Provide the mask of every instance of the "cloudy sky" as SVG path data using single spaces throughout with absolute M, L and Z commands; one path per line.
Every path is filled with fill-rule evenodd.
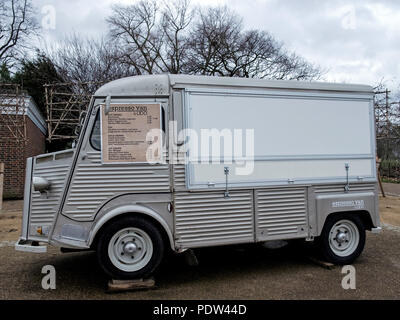
M 308 60 L 321 66 L 326 72 L 323 80 L 339 82 L 375 84 L 384 79 L 386 84 L 393 89 L 398 88 L 400 81 L 400 1 L 395 0 L 262 0 L 192 0 L 192 3 L 202 5 L 214 5 L 225 4 L 242 16 L 245 27 L 261 29 L 271 32 L 278 40 L 283 41 L 287 48 L 294 51 Z M 105 34 L 107 30 L 105 19 L 110 13 L 112 4 L 132 4 L 136 0 L 33 0 L 39 15 L 39 20 L 49 25 L 48 14 L 55 11 L 55 27 L 44 31 L 44 38 L 50 42 L 61 39 L 67 34 L 74 32 L 91 37 Z

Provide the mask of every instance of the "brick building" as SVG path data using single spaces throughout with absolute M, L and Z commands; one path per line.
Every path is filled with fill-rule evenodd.
M 46 122 L 34 102 L 30 96 L 24 95 L 23 100 L 22 108 L 12 110 L 12 107 L 3 108 L 0 105 L 0 163 L 3 162 L 5 166 L 3 193 L 4 199 L 17 198 L 23 198 L 25 175 L 26 158 L 36 155 L 41 154 L 45 152 L 46 131 Z M 10 116 L 18 119 L 18 122 L 22 123 L 24 135 L 23 139 L 17 139 L 13 133 L 13 127 L 10 123 Z

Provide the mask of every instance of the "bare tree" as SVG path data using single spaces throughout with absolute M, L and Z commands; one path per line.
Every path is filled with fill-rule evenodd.
M 291 79 L 302 80 L 319 78 L 320 70 L 293 53 L 287 52 L 281 43 L 275 40 L 272 35 L 264 31 L 255 30 L 243 31 L 242 19 L 226 7 L 212 7 L 214 8 L 199 9 L 198 19 L 195 24 L 191 36 L 191 64 L 193 68 L 192 72 L 212 75 L 250 77 L 277 79 Z
M 197 18 L 192 29 L 189 41 L 190 49 L 189 53 L 190 57 L 191 73 L 199 74 L 218 75 L 229 75 L 233 76 L 237 75 L 232 64 L 234 59 L 233 54 L 238 51 L 240 45 L 240 41 L 242 26 L 242 19 L 235 15 L 225 7 L 210 7 L 206 9 L 197 9 Z
M 117 49 L 116 58 L 121 64 L 133 67 L 137 74 L 147 74 L 164 72 L 228 76 L 252 77 L 276 79 L 292 79 L 303 80 L 319 78 L 321 70 L 295 54 L 286 51 L 281 43 L 277 41 L 267 32 L 256 30 L 244 31 L 241 17 L 230 10 L 225 6 L 200 8 L 192 10 L 188 0 L 177 0 L 171 4 L 165 2 L 161 5 L 153 0 L 142 0 L 136 4 L 128 6 L 114 6 L 112 15 L 107 19 L 110 26 L 110 40 Z
M 127 6 L 118 5 L 113 7 L 113 13 L 107 20 L 110 26 L 110 39 L 116 49 L 116 57 L 119 63 L 126 65 L 133 66 L 136 74 L 148 74 L 161 72 L 180 73 L 185 69 L 188 46 L 187 38 L 188 34 L 187 29 L 191 22 L 192 18 L 192 11 L 189 7 L 189 0 L 177 0 L 168 3 L 166 2 L 159 3 L 153 0 L 143 0 L 133 5 Z
M 13 60 L 19 51 L 26 43 L 28 37 L 38 30 L 38 25 L 34 17 L 34 11 L 30 0 L 2 0 L 0 3 L 0 63 L 8 63 Z
M 159 53 L 161 62 L 160 69 L 166 70 L 168 72 L 174 74 L 186 72 L 190 68 L 188 64 L 189 39 L 188 28 L 192 21 L 194 13 L 190 8 L 189 4 L 189 0 L 178 0 L 171 3 L 165 3 L 165 8 L 162 14 L 162 30 L 163 44 Z
M 116 58 L 117 54 L 112 46 L 109 46 L 104 39 L 98 39 L 82 38 L 75 34 L 71 34 L 62 41 L 51 48 L 47 48 L 47 55 L 54 64 L 58 72 L 65 82 L 92 82 L 97 83 L 106 82 L 115 79 L 134 74 L 133 70 L 116 62 Z
M 162 38 L 158 10 L 158 6 L 156 2 L 151 0 L 145 0 L 133 5 L 125 6 L 117 5 L 113 7 L 113 14 L 107 20 L 110 26 L 110 36 L 117 50 L 117 55 L 118 59 L 121 63 L 133 66 L 137 74 L 160 72 L 157 63 L 159 57 L 160 47 L 162 44 Z

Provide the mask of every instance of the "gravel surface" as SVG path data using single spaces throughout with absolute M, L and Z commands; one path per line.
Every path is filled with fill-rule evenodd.
M 386 194 L 396 196 L 400 196 L 400 183 L 383 183 L 383 188 Z
M 97 265 L 96 256 L 93 252 L 70 253 L 62 254 L 57 248 L 49 247 L 47 254 L 16 252 L 13 247 L 14 242 L 19 236 L 21 220 L 21 202 L 5 202 L 5 209 L 0 214 L 0 299 L 400 299 L 400 222 L 400 197 L 389 197 L 380 201 L 381 212 L 384 229 L 380 235 L 367 233 L 367 242 L 363 253 L 354 264 L 356 271 L 356 290 L 344 290 L 341 286 L 343 275 L 339 266 L 329 270 L 314 263 L 308 257 L 311 253 L 309 248 L 296 244 L 273 250 L 257 245 L 209 248 L 195 250 L 200 266 L 194 267 L 186 265 L 183 255 L 170 255 L 166 258 L 155 276 L 157 288 L 152 290 L 110 294 L 106 292 L 107 279 Z M 44 290 L 41 286 L 42 277 L 41 270 L 44 265 L 53 265 L 56 270 L 56 290 Z

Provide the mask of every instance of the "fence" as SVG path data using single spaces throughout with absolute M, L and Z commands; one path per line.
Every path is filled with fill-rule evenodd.
M 398 181 L 400 182 L 400 160 L 394 159 L 385 159 L 387 160 L 382 160 L 380 166 L 380 173 L 383 178 L 387 178 Z

